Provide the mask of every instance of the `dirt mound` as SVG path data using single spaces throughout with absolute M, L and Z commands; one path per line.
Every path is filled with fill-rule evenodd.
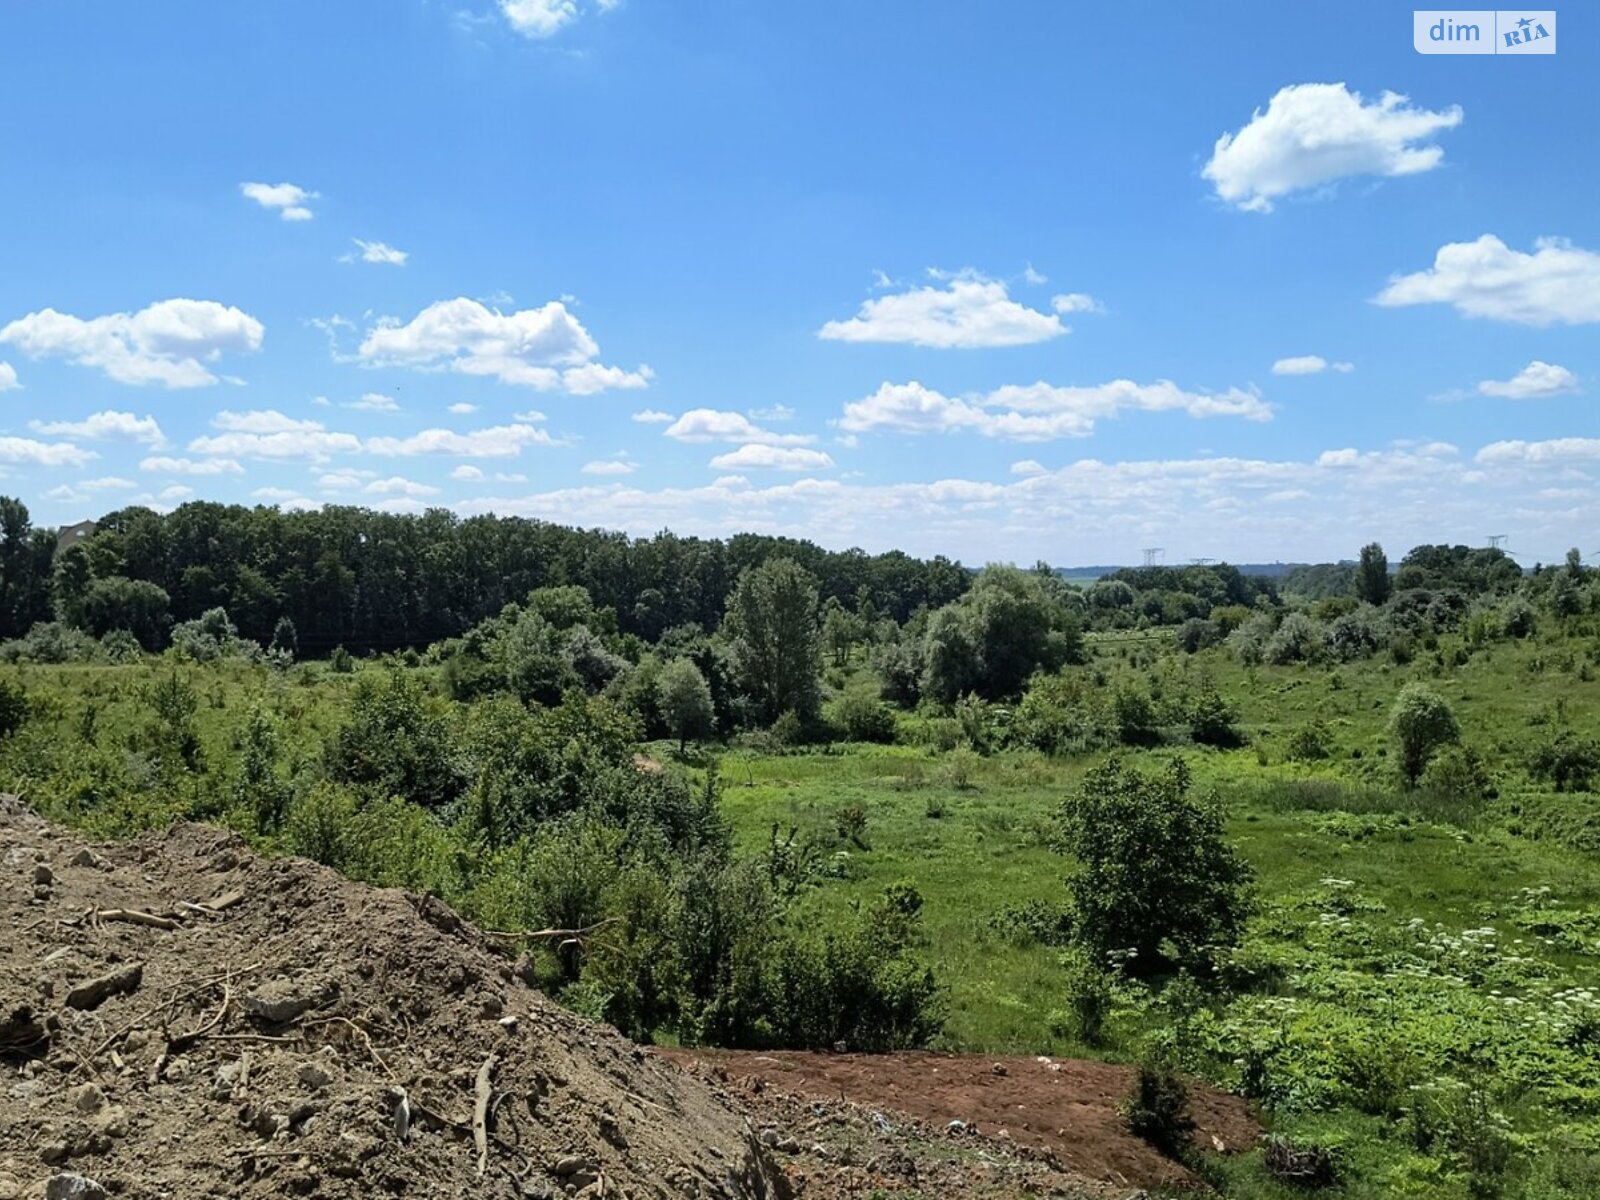
M 871 1115 L 875 1112 L 903 1114 L 919 1123 L 919 1129 L 959 1145 L 981 1135 L 1040 1153 L 1089 1179 L 1126 1184 L 1192 1186 L 1200 1182 L 1187 1170 L 1128 1133 L 1118 1108 L 1134 1081 L 1131 1068 L 1092 1061 L 920 1053 L 885 1056 L 792 1052 L 676 1051 L 661 1052 L 686 1065 L 700 1064 L 735 1086 L 758 1107 L 824 1099 Z M 1262 1131 L 1244 1101 L 1196 1082 L 1190 1090 L 1196 1147 L 1214 1153 L 1254 1147 Z M 830 1113 L 814 1125 L 820 1129 L 838 1123 Z
M 790 1192 L 772 1156 L 727 1097 L 607 1030 L 562 1011 L 516 978 L 511 961 L 439 903 L 365 887 L 306 861 L 260 859 L 226 831 L 191 824 L 134 843 L 85 847 L 5 797 L 0 808 L 0 1197 L 403 1196 L 425 1197 L 656 1196 L 768 1197 Z
M 437 901 L 364 886 L 305 860 L 260 858 L 226 830 L 189 824 L 131 842 L 90 846 L 41 820 L 14 798 L 0 795 L 0 1199 L 158 1200 L 198 1197 L 688 1197 L 760 1200 L 907 1192 L 952 1197 L 1127 1195 L 1130 1187 L 1174 1178 L 1160 1159 L 1121 1171 L 1128 1183 L 1108 1190 L 1072 1170 L 1074 1137 L 1034 1142 L 1022 1135 L 1057 1117 L 1012 1122 L 1004 1139 L 986 1097 L 962 1096 L 958 1115 L 996 1127 L 953 1138 L 933 1097 L 912 1082 L 952 1061 L 921 1055 L 877 1060 L 807 1056 L 723 1057 L 743 1076 L 753 1060 L 796 1095 L 730 1076 L 714 1054 L 689 1071 L 553 1004 L 525 982 L 510 954 Z

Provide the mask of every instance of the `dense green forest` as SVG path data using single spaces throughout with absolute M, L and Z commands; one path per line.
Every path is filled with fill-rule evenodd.
M 1178 1154 L 1186 1077 L 1204 1077 L 1260 1104 L 1274 1140 L 1250 1154 L 1195 1165 L 1225 1195 L 1282 1196 L 1325 1185 L 1350 1196 L 1592 1197 L 1600 1171 L 1600 577 L 1579 555 L 1527 574 L 1500 551 L 1427 544 L 1391 564 L 1381 547 L 1269 581 L 1221 564 L 1122 570 L 1078 588 L 1043 563 L 1028 569 L 844 552 L 772 538 L 638 540 L 526 521 L 188 506 L 166 515 L 124 509 L 64 550 L 14 501 L 1 501 L 0 783 L 55 819 L 111 837 L 194 818 L 228 824 L 267 850 L 307 855 L 364 880 L 436 894 L 513 941 L 530 929 L 572 930 L 572 939 L 529 943 L 526 971 L 554 996 L 643 1040 L 758 1047 L 945 1048 L 1103 1057 L 1141 1065 L 1129 1123 Z

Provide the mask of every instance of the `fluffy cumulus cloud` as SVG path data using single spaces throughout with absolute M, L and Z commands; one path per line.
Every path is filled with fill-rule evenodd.
M 345 256 L 342 261 L 358 261 L 371 264 L 404 266 L 409 256 L 408 252 L 400 250 L 381 241 L 368 241 L 358 238 L 351 239 L 357 248 L 355 252 Z
M 1125 379 L 1086 387 L 1063 387 L 1041 383 L 1025 386 L 1007 386 L 979 396 L 950 397 L 914 381 L 906 384 L 884 383 L 873 395 L 846 405 L 838 425 L 848 432 L 949 433 L 967 431 L 998 439 L 1023 442 L 1090 436 L 1098 420 L 1116 417 L 1124 411 L 1183 412 L 1194 418 L 1230 416 L 1263 422 L 1271 418 L 1272 408 L 1255 393 L 1234 388 L 1222 393 L 1189 392 L 1164 379 L 1144 386 Z
M 144 458 L 139 465 L 142 471 L 193 476 L 218 476 L 228 474 L 243 474 L 243 468 L 237 460 L 224 458 L 194 459 L 183 457 L 152 456 Z
M 577 0 L 499 0 L 499 8 L 509 26 L 523 36 L 536 39 L 549 38 L 579 18 Z
M 0 436 L 0 464 L 27 465 L 46 467 L 81 467 L 97 457 L 96 453 L 69 442 L 42 442 L 32 439 L 10 436 Z
M 743 445 L 734 451 L 712 457 L 710 466 L 719 470 L 769 469 L 793 472 L 830 469 L 834 464 L 830 456 L 824 451 L 761 443 Z
M 261 348 L 264 330 L 260 321 L 239 309 L 212 301 L 177 298 L 157 302 L 135 313 L 119 313 L 85 319 L 48 308 L 25 315 L 0 329 L 0 343 L 13 345 L 32 358 L 60 357 L 79 365 L 96 368 L 118 382 L 140 385 L 159 384 L 172 389 L 211 385 L 219 381 L 205 364 L 217 362 L 224 353 L 252 353 Z
M 460 464 L 449 473 L 452 479 L 462 482 L 476 482 L 485 479 L 485 474 L 481 468 L 468 464 Z
M 551 446 L 561 444 L 545 430 L 528 424 L 516 424 L 486 428 L 465 433 L 439 428 L 427 429 L 406 437 L 377 437 L 366 440 L 366 450 L 372 454 L 385 457 L 447 456 L 478 458 L 515 457 L 528 445 Z
M 393 476 L 388 478 L 374 480 L 366 485 L 363 490 L 366 494 L 380 496 L 393 496 L 424 497 L 436 495 L 441 491 L 438 487 L 421 483 L 399 476 Z
M 1600 464 L 1600 438 L 1569 437 L 1540 441 L 1509 440 L 1493 443 L 1482 448 L 1475 457 L 1478 463 L 1488 465 L 1515 465 L 1538 466 L 1581 464 Z
M 1354 370 L 1353 364 L 1348 362 L 1331 362 L 1318 355 L 1303 355 L 1280 358 L 1273 363 L 1271 370 L 1274 375 L 1299 375 L 1318 374 L 1328 370 L 1344 373 Z
M 364 394 L 355 401 L 350 402 L 349 407 L 356 410 L 389 413 L 396 413 L 400 411 L 400 406 L 394 397 L 382 393 L 370 392 Z
M 268 184 L 257 182 L 240 183 L 240 191 L 243 196 L 266 209 L 277 211 L 283 220 L 294 222 L 311 220 L 313 216 L 308 201 L 318 198 L 318 194 L 291 183 Z
M 576 394 L 591 394 L 610 389 L 646 388 L 652 376 L 648 366 L 631 371 L 595 362 L 600 349 L 592 336 L 561 300 L 535 308 L 506 313 L 465 297 L 431 304 L 409 322 L 386 321 L 369 331 L 357 351 L 358 359 L 368 365 L 450 370 L 543 390 L 561 389 Z
M 17 389 L 20 385 L 16 371 L 10 364 L 4 361 L 0 361 L 0 392 Z
M 1573 372 L 1564 367 L 1535 359 L 1509 380 L 1483 380 L 1476 387 L 1482 395 L 1512 399 L 1533 399 L 1571 393 L 1579 390 L 1579 380 Z
M 1104 313 L 1104 306 L 1091 295 L 1084 293 L 1063 293 L 1052 297 L 1052 306 L 1055 312 L 1065 315 L 1079 313 Z
M 780 434 L 764 429 L 740 412 L 698 408 L 683 413 L 664 432 L 664 436 L 688 443 L 722 442 L 782 446 L 795 446 L 809 444 L 816 440 L 814 436 L 798 434 Z
M 1217 197 L 1246 211 L 1271 212 L 1275 199 L 1353 176 L 1402 176 L 1428 171 L 1442 164 L 1444 150 L 1432 141 L 1436 135 L 1461 123 L 1463 113 L 1457 105 L 1435 112 L 1410 105 L 1407 97 L 1388 91 L 1370 102 L 1341 83 L 1284 86 L 1242 129 L 1221 135 L 1202 174 L 1215 186 Z
M 166 444 L 166 439 L 156 420 L 150 416 L 139 417 L 132 413 L 108 410 L 92 414 L 80 421 L 47 421 L 33 420 L 29 422 L 30 430 L 44 435 L 97 440 L 125 440 L 143 444 L 152 448 L 160 448 Z
M 1031 476 L 1045 474 L 1046 468 L 1036 460 L 1026 459 L 1013 462 L 1010 467 L 1011 474 L 1019 476 Z
M 1007 284 L 965 271 L 934 285 L 918 287 L 866 300 L 855 317 L 827 322 L 818 333 L 822 339 L 852 342 L 909 344 L 923 347 L 968 349 L 1027 345 L 1050 340 L 1070 332 L 1055 313 L 1039 312 L 1009 297 Z
M 631 419 L 635 422 L 649 424 L 660 423 L 664 424 L 670 423 L 675 419 L 672 413 L 656 410 L 646 409 L 633 413 Z
M 594 476 L 623 476 L 633 474 L 637 468 L 637 464 L 628 461 L 617 459 L 594 460 L 586 463 L 581 467 L 581 473 Z
M 478 412 L 478 406 L 474 404 L 465 402 L 457 402 L 448 406 L 448 411 L 454 415 L 469 415 Z
M 361 440 L 353 434 L 329 431 L 321 422 L 291 418 L 273 409 L 244 412 L 221 411 L 211 422 L 220 433 L 196 437 L 186 447 L 191 453 L 222 458 L 240 458 L 323 461 L 334 455 L 358 453 L 362 447 Z
M 1497 237 L 1486 234 L 1471 242 L 1449 243 L 1438 249 L 1432 268 L 1394 278 L 1376 298 L 1378 304 L 1390 307 L 1439 303 L 1451 304 L 1461 315 L 1534 326 L 1600 323 L 1600 255 L 1558 238 L 1538 238 L 1531 254 L 1510 248 Z

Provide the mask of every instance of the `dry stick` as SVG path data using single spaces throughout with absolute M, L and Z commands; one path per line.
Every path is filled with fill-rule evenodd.
M 477 1175 L 480 1179 L 486 1174 L 488 1158 L 487 1118 L 492 1092 L 491 1078 L 496 1062 L 495 1054 L 490 1053 L 478 1071 L 475 1084 L 475 1101 L 473 1119 L 473 1134 L 478 1153 Z
M 140 925 L 168 931 L 180 928 L 179 922 L 171 918 L 137 910 L 116 909 L 96 910 L 95 917 L 96 921 L 114 921 Z
M 97 1057 L 114 1043 L 145 1022 L 175 1004 L 188 999 L 221 983 L 225 986 L 235 977 L 258 970 L 263 965 L 259 962 L 246 967 L 228 971 L 210 978 L 185 992 L 173 996 L 143 1013 L 103 1040 L 91 1053 L 89 1057 Z
M 511 940 L 541 940 L 580 941 L 584 937 L 600 929 L 617 922 L 621 918 L 611 917 L 588 926 L 571 929 L 548 929 L 529 931 L 510 931 L 486 929 L 481 931 L 486 935 Z

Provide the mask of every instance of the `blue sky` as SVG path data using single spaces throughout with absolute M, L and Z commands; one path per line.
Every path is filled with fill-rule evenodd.
M 1419 56 L 1411 45 L 1411 9 L 1385 4 L 1082 7 L 1047 3 L 668 4 L 651 0 L 402 0 L 200 6 L 151 1 L 139 5 L 13 4 L 0 9 L 0 163 L 0 485 L 53 525 L 135 502 L 166 508 L 190 499 L 513 513 L 645 533 L 784 532 L 833 546 L 1061 563 L 1137 561 L 1140 548 L 1238 560 L 1344 557 L 1375 536 L 1391 548 L 1504 534 L 1528 563 L 1591 544 L 1600 506 L 1600 429 L 1592 405 L 1600 361 L 1600 154 L 1593 136 L 1600 29 L 1585 10 L 1563 9 L 1555 56 Z

